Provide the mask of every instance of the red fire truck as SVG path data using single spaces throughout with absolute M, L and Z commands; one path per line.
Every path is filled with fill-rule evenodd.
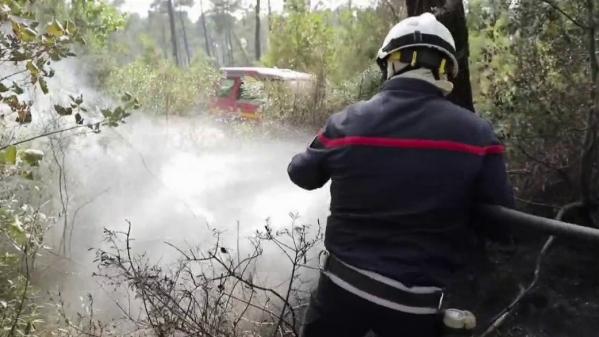
M 259 118 L 259 113 L 263 104 L 265 99 L 262 84 L 267 81 L 278 81 L 287 82 L 293 86 L 298 87 L 303 84 L 313 81 L 313 76 L 309 74 L 286 69 L 259 67 L 224 67 L 220 69 L 224 76 L 219 88 L 217 92 L 217 96 L 211 105 L 212 109 L 234 116 L 252 119 Z

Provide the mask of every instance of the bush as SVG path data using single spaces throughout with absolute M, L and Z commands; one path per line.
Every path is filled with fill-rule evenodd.
M 269 48 L 262 61 L 267 66 L 293 69 L 308 72 L 315 74 L 320 78 L 327 74 L 332 61 L 333 53 L 332 42 L 334 38 L 332 29 L 328 23 L 329 18 L 326 13 L 318 13 L 303 11 L 289 13 L 288 17 L 276 17 L 273 21 L 272 33 L 269 39 Z
M 557 15 L 550 6 L 540 7 L 525 3 L 511 10 L 506 3 L 489 14 L 477 14 L 486 6 L 479 1 L 473 4 L 471 27 L 473 86 L 477 95 L 477 106 L 484 110 L 485 117 L 491 119 L 508 147 L 512 177 L 519 199 L 528 206 L 541 206 L 544 211 L 556 210 L 560 206 L 578 199 L 585 189 L 597 190 L 597 183 L 583 183 L 581 177 L 585 172 L 595 172 L 594 165 L 581 161 L 585 136 L 597 126 L 587 122 L 587 117 L 593 106 L 591 95 L 593 85 L 589 70 L 589 55 L 585 34 L 570 34 L 578 28 L 564 18 Z M 585 151 L 596 158 L 595 151 Z M 478 2 L 479 8 L 473 6 Z
M 317 79 L 313 86 L 300 90 L 293 90 L 289 86 L 278 83 L 270 83 L 265 86 L 265 94 L 267 98 L 263 107 L 263 115 L 265 119 L 298 125 L 319 127 L 323 125 L 330 115 L 343 109 L 347 106 L 359 100 L 367 100 L 376 93 L 380 85 L 380 73 L 376 65 L 372 65 L 363 72 L 337 85 Z
M 125 316 L 139 331 L 160 336 L 267 336 L 297 336 L 301 320 L 301 313 L 307 305 L 307 298 L 305 289 L 307 269 L 315 269 L 319 256 L 316 251 L 324 237 L 320 227 L 313 228 L 297 222 L 299 215 L 290 214 L 292 220 L 289 226 L 276 230 L 267 223 L 263 230 L 257 231 L 250 239 L 250 248 L 247 254 L 239 250 L 224 245 L 221 232 L 212 229 L 215 240 L 214 246 L 206 250 L 199 247 L 181 248 L 169 244 L 179 255 L 178 262 L 169 267 L 151 262 L 145 254 L 135 255 L 131 246 L 131 224 L 126 232 L 104 231 L 109 250 L 99 249 L 95 252 L 99 270 L 95 275 L 105 283 L 134 294 L 140 309 L 139 315 L 131 314 L 131 307 L 119 307 Z M 264 279 L 258 266 L 266 248 L 275 248 L 288 263 L 290 277 L 288 281 L 278 285 Z
M 41 152 L 31 150 L 18 152 L 13 145 L 0 153 L 0 209 L 0 325 L 8 336 L 27 335 L 35 335 L 36 326 L 41 322 L 40 308 L 36 303 L 37 295 L 32 287 L 31 279 L 35 264 L 35 260 L 43 246 L 43 236 L 48 225 L 48 219 L 40 210 L 41 206 L 32 196 L 41 194 L 38 185 L 39 181 L 33 181 L 33 175 L 37 170 L 37 160 L 31 160 L 29 154 Z
M 182 115 L 190 113 L 194 107 L 201 109 L 206 108 L 210 100 L 214 95 L 215 85 L 220 76 L 217 70 L 210 65 L 204 58 L 198 57 L 192 63 L 188 69 L 183 69 L 178 67 L 166 60 L 160 59 L 139 59 L 111 72 L 106 82 L 107 90 L 115 96 L 125 91 L 139 98 L 142 107 L 146 112 L 161 115 Z

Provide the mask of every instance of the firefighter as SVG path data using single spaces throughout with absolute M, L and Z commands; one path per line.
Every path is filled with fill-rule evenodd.
M 317 288 L 312 295 L 301 331 L 303 337 L 359 337 L 371 330 L 379 336 L 424 337 L 440 335 L 440 311 L 449 304 L 443 303 L 445 287 L 454 274 L 468 264 L 472 251 L 471 239 L 476 226 L 471 224 L 473 204 L 484 203 L 513 207 L 513 193 L 507 177 L 504 159 L 504 148 L 495 136 L 491 125 L 472 112 L 453 104 L 445 98 L 453 89 L 450 79 L 459 72 L 454 41 L 449 31 L 430 12 L 419 16 L 405 19 L 391 29 L 378 53 L 377 60 L 385 80 L 379 92 L 369 100 L 356 103 L 331 116 L 305 152 L 295 155 L 288 167 L 289 178 L 300 187 L 310 190 L 322 187 L 330 179 L 331 205 L 326 230 L 325 241 L 328 257 L 322 269 Z

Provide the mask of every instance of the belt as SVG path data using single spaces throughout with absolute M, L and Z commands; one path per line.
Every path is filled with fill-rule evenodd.
M 417 314 L 434 314 L 439 312 L 442 304 L 444 295 L 441 289 L 434 287 L 408 287 L 396 281 L 391 284 L 378 280 L 370 275 L 359 271 L 338 259 L 334 255 L 330 254 L 327 259 L 324 266 L 324 274 L 328 276 L 331 280 L 339 286 L 351 292 L 372 302 L 394 309 L 405 312 Z

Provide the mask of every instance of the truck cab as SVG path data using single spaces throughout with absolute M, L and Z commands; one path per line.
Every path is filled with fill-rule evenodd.
M 264 82 L 269 81 L 296 82 L 308 82 L 313 80 L 313 76 L 309 74 L 286 69 L 259 67 L 224 67 L 219 69 L 223 74 L 223 78 L 219 85 L 217 92 L 217 97 L 211 105 L 213 109 L 235 117 L 240 117 L 246 119 L 258 119 L 262 105 L 264 104 L 266 98 L 264 92 Z

